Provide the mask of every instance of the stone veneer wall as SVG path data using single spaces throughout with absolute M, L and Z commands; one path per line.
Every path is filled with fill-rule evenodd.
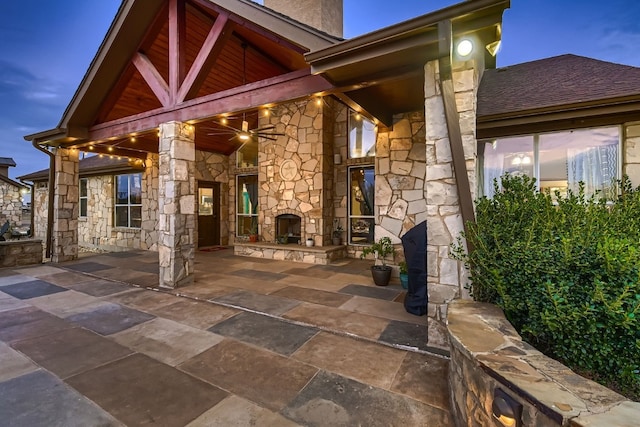
M 47 249 L 44 248 L 45 244 L 48 210 L 48 182 L 37 182 L 34 186 L 32 197 L 32 207 L 34 218 L 34 224 L 33 237 L 42 240 L 43 244 L 43 251 Z
M 62 262 L 76 259 L 78 255 L 78 238 L 79 188 L 78 182 L 79 176 L 79 150 L 58 148 L 55 151 L 55 181 L 54 210 L 52 253 L 52 262 Z
M 376 153 L 375 204 L 377 212 L 375 238 L 390 237 L 393 243 L 397 244 L 401 243 L 400 237 L 416 225 L 427 219 L 427 208 L 424 195 L 425 176 L 426 170 L 425 160 L 426 156 L 425 141 L 425 117 L 423 111 L 394 116 L 393 128 L 389 131 L 379 133 L 376 145 Z
M 625 123 L 623 127 L 624 136 L 623 167 L 623 173 L 629 176 L 632 183 L 636 186 L 640 185 L 640 122 L 631 122 L 629 123 Z
M 542 427 L 555 426 L 589 427 L 602 426 L 637 426 L 640 419 L 640 402 L 630 402 L 620 395 L 598 384 L 579 376 L 560 363 L 547 357 L 522 340 L 497 306 L 465 300 L 458 300 L 449 304 L 448 317 L 448 330 L 451 360 L 449 366 L 449 377 L 451 408 L 457 426 L 481 427 L 494 425 L 491 412 L 494 390 L 499 388 L 523 405 L 522 425 Z
M 0 268 L 39 264 L 41 264 L 43 259 L 43 254 L 42 241 L 38 239 L 29 239 L 27 240 L 22 240 L 6 241 L 0 242 Z
M 330 195 L 324 195 L 325 187 L 324 172 L 331 175 L 332 171 L 322 170 L 329 163 L 323 158 L 327 144 L 323 142 L 324 132 L 323 106 L 319 106 L 313 99 L 275 106 L 270 117 L 260 117 L 260 126 L 268 123 L 275 126 L 275 131 L 286 135 L 278 137 L 276 141 L 261 140 L 259 144 L 259 164 L 258 171 L 259 193 L 259 219 L 261 239 L 268 242 L 276 241 L 275 216 L 287 213 L 299 215 L 301 219 L 301 238 L 304 240 L 311 236 L 319 247 L 330 240 L 331 218 L 323 218 L 325 204 Z
M 333 140 L 333 145 L 332 150 L 334 155 L 339 155 L 340 164 L 335 164 L 335 157 L 332 169 L 334 173 L 326 175 L 333 177 L 333 199 L 331 203 L 333 207 L 333 218 L 338 221 L 344 230 L 341 237 L 343 244 L 347 243 L 348 236 L 347 232 L 348 224 L 348 168 L 350 161 L 348 158 L 348 118 L 349 110 L 345 105 L 330 98 L 325 98 L 325 103 L 329 103 L 329 108 L 326 115 L 332 118 Z
M 79 218 L 79 246 L 90 250 L 117 251 L 124 251 L 133 249 L 152 250 L 157 250 L 157 234 L 158 208 L 157 196 L 158 182 L 158 154 L 149 154 L 146 162 L 146 166 L 142 174 L 142 224 L 141 229 L 121 227 L 114 227 L 114 175 L 91 176 L 87 178 L 87 216 Z M 141 171 L 132 170 L 121 174 L 138 173 Z
M 459 204 L 443 100 L 440 90 L 438 66 L 438 61 L 430 61 L 425 67 L 426 168 L 426 180 L 425 195 L 427 206 L 427 232 L 428 236 L 427 257 L 428 283 L 428 317 L 436 321 L 429 321 L 429 341 L 432 346 L 448 347 L 445 325 L 447 304 L 454 299 L 468 296 L 464 288 L 466 281 L 466 272 L 462 263 L 453 259 L 450 253 L 450 246 L 464 229 Z M 475 61 L 466 61 L 453 70 L 454 89 L 472 198 L 476 198 L 476 168 L 477 142 L 475 138 L 476 114 L 476 95 L 481 73 Z
M 4 181 L 0 181 L 0 227 L 8 220 L 13 227 L 17 224 L 21 222 L 22 208 L 22 203 L 20 191 L 20 188 Z
M 232 224 L 235 224 L 235 208 L 229 206 L 230 194 L 231 188 L 235 188 L 235 185 L 230 186 L 230 178 L 229 169 L 231 160 L 229 156 L 200 151 L 196 150 L 196 181 L 220 182 L 220 233 L 221 244 L 225 245 L 229 244 L 231 237 Z M 225 220 L 227 211 L 229 214 L 229 221 Z M 196 222 L 196 234 L 197 232 L 197 220 Z

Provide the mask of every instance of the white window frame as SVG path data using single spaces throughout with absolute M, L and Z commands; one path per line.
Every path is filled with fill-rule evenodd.
M 88 215 L 88 178 L 80 178 L 79 183 L 79 218 L 86 218 Z M 84 188 L 85 192 L 84 197 L 82 194 L 83 184 L 84 182 Z M 84 214 L 82 208 L 83 206 L 83 200 L 84 202 Z
M 142 196 L 141 199 L 141 203 L 131 203 L 131 190 L 132 178 L 135 176 L 139 176 L 141 195 L 143 190 L 142 179 L 142 173 L 135 173 L 131 174 L 122 174 L 114 176 L 114 207 L 113 216 L 114 226 L 118 228 L 123 228 L 140 229 L 142 226 L 132 226 L 132 221 L 131 208 L 135 207 L 139 207 L 142 213 Z M 127 177 L 127 203 L 118 203 L 118 177 Z M 127 225 L 117 225 L 117 211 L 118 207 L 127 207 Z

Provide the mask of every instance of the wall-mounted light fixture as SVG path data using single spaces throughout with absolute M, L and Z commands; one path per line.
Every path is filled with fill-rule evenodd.
M 497 387 L 494 391 L 494 396 L 492 406 L 492 414 L 496 423 L 496 425 L 506 427 L 521 427 L 522 423 L 521 418 L 523 407 L 520 403 L 516 401 L 502 390 Z
M 472 41 L 468 39 L 463 39 L 458 42 L 458 43 L 456 47 L 456 51 L 459 56 L 461 57 L 465 57 L 469 56 L 472 52 L 474 47 Z

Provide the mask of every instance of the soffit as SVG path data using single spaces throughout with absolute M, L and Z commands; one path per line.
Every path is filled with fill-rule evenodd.
M 363 108 L 368 111 L 379 111 L 380 119 L 398 113 L 424 108 L 424 95 L 418 88 L 423 88 L 424 78 L 424 67 L 427 62 L 438 59 L 440 55 L 438 47 L 438 23 L 450 19 L 452 23 L 454 41 L 464 37 L 473 37 L 479 49 L 483 50 L 484 61 L 490 68 L 495 60 L 482 48 L 488 44 L 500 39 L 502 14 L 509 5 L 509 0 L 475 0 L 457 4 L 450 7 L 319 50 L 314 51 L 305 55 L 314 72 L 325 76 L 337 86 L 353 86 L 352 90 L 344 92 L 348 96 L 353 95 L 359 99 Z
M 277 77 L 282 76 L 281 81 L 290 81 L 286 76 L 310 69 L 303 56 L 310 48 L 325 47 L 338 39 L 307 27 L 250 1 L 240 0 L 178 0 L 179 5 L 184 4 L 184 33 L 181 49 L 185 75 L 197 60 L 198 54 L 220 19 L 223 30 L 214 47 L 213 63 L 201 68 L 206 71 L 196 86 L 197 92 L 187 94 L 179 106 L 190 104 L 189 116 L 176 119 L 196 123 L 197 149 L 229 154 L 237 148 L 238 144 L 230 143 L 228 137 L 209 137 L 207 129 L 218 127 L 210 110 L 198 108 L 198 99 L 215 99 L 217 93 L 230 93 L 246 84 L 255 92 L 264 80 L 267 95 L 273 92 L 273 98 L 278 100 Z M 159 77 L 156 81 L 170 82 L 169 54 L 170 50 L 169 24 L 170 2 L 125 0 L 83 81 L 66 111 L 58 128 L 25 137 L 26 139 L 57 145 L 87 147 L 91 142 L 93 130 L 107 123 L 124 122 L 126 118 L 133 122 L 140 116 L 152 112 L 168 117 L 174 107 L 170 106 L 159 96 L 156 88 L 150 87 L 148 76 L 143 76 L 135 59 L 146 61 Z M 146 152 L 158 152 L 157 130 L 150 128 L 140 132 L 114 133 L 97 142 L 107 142 L 117 149 L 128 147 L 142 158 Z M 256 108 L 265 102 L 266 96 L 254 102 L 250 92 L 234 105 L 234 117 L 242 119 L 242 114 L 255 114 Z M 135 134 L 135 142 L 129 138 Z

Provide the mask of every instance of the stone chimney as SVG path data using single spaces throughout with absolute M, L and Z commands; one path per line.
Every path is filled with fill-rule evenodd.
M 331 35 L 342 38 L 343 36 L 343 0 L 264 0 L 264 6 L 290 17 L 294 19 Z
M 15 167 L 16 165 L 15 161 L 11 158 L 5 157 L 0 157 L 0 175 L 1 175 L 8 178 L 8 168 L 11 167 Z

